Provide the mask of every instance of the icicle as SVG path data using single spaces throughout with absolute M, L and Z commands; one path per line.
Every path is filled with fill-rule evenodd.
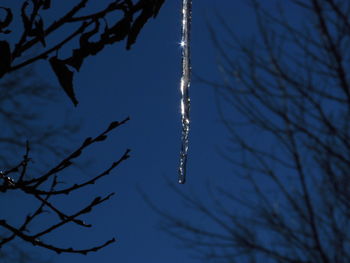
M 189 93 L 191 72 L 190 51 L 190 37 L 191 15 L 192 0 L 183 0 L 182 11 L 182 38 L 180 44 L 182 48 L 182 75 L 180 84 L 181 100 L 181 113 L 182 127 L 181 148 L 180 157 L 179 172 L 179 176 L 178 180 L 180 184 L 184 184 L 186 179 L 186 168 L 188 152 L 189 133 L 190 123 L 190 102 Z

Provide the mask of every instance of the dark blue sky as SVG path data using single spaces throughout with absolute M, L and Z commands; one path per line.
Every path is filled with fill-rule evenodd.
M 137 185 L 160 207 L 184 217 L 192 216 L 188 209 L 184 208 L 181 199 L 166 186 L 165 178 L 176 183 L 180 145 L 180 132 L 179 83 L 181 70 L 180 29 L 180 18 L 181 1 L 167 0 L 156 19 L 149 22 L 142 31 L 136 43 L 130 51 L 125 50 L 124 43 L 109 47 L 96 56 L 87 59 L 80 72 L 75 78 L 75 87 L 80 106 L 71 111 L 72 118 L 82 119 L 83 126 L 77 138 L 76 147 L 85 137 L 95 135 L 107 126 L 109 122 L 130 116 L 131 120 L 124 126 L 112 133 L 109 140 L 88 152 L 88 158 L 96 160 L 88 169 L 92 175 L 120 156 L 126 148 L 132 149 L 131 158 L 120 166 L 108 177 L 76 196 L 77 204 L 88 202 L 97 195 L 116 192 L 116 196 L 110 201 L 95 209 L 92 214 L 86 217 L 86 221 L 95 225 L 91 230 L 71 228 L 69 227 L 44 239 L 50 243 L 59 241 L 61 245 L 78 247 L 92 246 L 114 236 L 119 241 L 100 251 L 86 256 L 74 255 L 61 255 L 47 254 L 56 262 L 74 263 L 111 262 L 135 263 L 139 262 L 158 263 L 199 262 L 189 256 L 188 251 L 177 247 L 179 243 L 156 228 L 160 218 L 147 206 L 137 190 Z M 187 193 L 204 194 L 203 187 L 205 183 L 216 184 L 226 183 L 232 173 L 232 167 L 216 153 L 216 148 L 227 145 L 227 133 L 219 121 L 212 88 L 193 80 L 191 90 L 191 129 L 187 184 L 175 186 Z M 216 65 L 217 57 L 209 36 L 206 23 L 216 25 L 214 12 L 216 11 L 230 21 L 234 28 L 240 34 L 248 35 L 254 32 L 252 12 L 240 1 L 193 0 L 192 53 L 193 72 L 212 80 L 220 80 L 220 75 Z M 62 103 L 48 108 L 48 115 L 58 118 L 73 106 L 62 92 Z M 57 85 L 55 77 L 45 63 L 38 63 L 41 76 L 51 83 Z

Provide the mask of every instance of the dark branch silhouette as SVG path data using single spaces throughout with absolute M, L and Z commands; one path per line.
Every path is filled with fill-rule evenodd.
M 89 252 L 96 251 L 114 242 L 114 238 L 109 240 L 102 244 L 97 246 L 85 249 L 65 248 L 59 247 L 55 245 L 46 243 L 42 238 L 59 229 L 70 222 L 82 227 L 92 227 L 79 218 L 83 215 L 91 212 L 94 207 L 108 200 L 113 194 L 113 193 L 103 197 L 95 197 L 89 204 L 70 215 L 64 214 L 63 209 L 48 200 L 53 196 L 64 196 L 68 197 L 73 192 L 93 184 L 98 180 L 106 176 L 121 163 L 129 158 L 129 154 L 130 150 L 126 150 L 124 154 L 116 161 L 112 163 L 109 167 L 91 179 L 64 187 L 58 188 L 60 173 L 72 165 L 74 160 L 80 156 L 86 148 L 98 142 L 104 141 L 109 133 L 113 130 L 122 125 L 128 120 L 128 118 L 120 122 L 112 122 L 106 130 L 94 138 L 89 137 L 83 142 L 81 146 L 47 172 L 39 176 L 31 177 L 28 174 L 28 166 L 30 162 L 30 148 L 28 143 L 27 145 L 26 152 L 21 162 L 16 166 L 0 173 L 0 192 L 5 193 L 11 191 L 20 191 L 37 200 L 39 206 L 34 211 L 25 218 L 20 226 L 13 226 L 4 219 L 0 219 L 0 227 L 6 229 L 9 234 L 5 237 L 0 237 L 0 248 L 11 241 L 16 237 L 33 244 L 59 253 L 73 253 L 86 254 Z M 45 216 L 47 211 L 45 209 L 57 215 L 57 221 L 52 223 L 44 229 L 34 234 L 29 235 L 30 225 L 39 217 Z
M 86 57 L 98 54 L 107 45 L 111 45 L 126 39 L 126 48 L 130 49 L 135 42 L 140 31 L 150 18 L 155 17 L 158 13 L 165 0 L 140 0 L 135 3 L 130 0 L 119 0 L 111 1 L 107 6 L 96 12 L 86 15 L 82 15 L 88 4 L 89 0 L 81 0 L 66 13 L 47 26 L 44 17 L 49 13 L 54 14 L 51 5 L 51 1 L 34 0 L 32 1 L 23 1 L 21 8 L 21 18 L 23 27 L 20 39 L 14 45 L 12 49 L 8 40 L 0 40 L 0 52 L 1 56 L 0 65 L 0 78 L 9 73 L 29 65 L 39 60 L 48 60 L 57 77 L 60 84 L 68 96 L 76 106 L 78 102 L 73 89 L 73 78 L 74 72 L 69 68 L 72 67 L 78 72 Z M 71 56 L 64 59 L 58 58 L 57 53 L 69 42 L 79 36 L 79 47 L 74 49 Z M 10 8 L 4 7 L 0 7 L 7 12 L 4 19 L 0 24 L 0 34 L 8 34 L 12 32 L 10 29 L 13 18 L 13 15 Z M 48 36 L 54 35 L 57 31 L 67 27 L 71 28 L 75 28 L 75 30 L 48 47 L 46 40 Z M 28 58 L 21 59 L 26 52 L 39 44 L 42 46 L 41 51 L 37 54 Z M 107 21 L 106 16 L 113 13 L 116 18 L 120 17 L 119 12 L 123 16 L 117 21 Z M 98 39 L 97 41 L 92 41 L 91 38 Z M 104 26 L 101 30 L 101 21 Z

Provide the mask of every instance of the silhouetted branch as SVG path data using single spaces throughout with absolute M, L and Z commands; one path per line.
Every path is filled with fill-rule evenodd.
M 88 0 L 82 0 L 50 25 L 46 27 L 45 16 L 51 9 L 51 5 L 43 1 L 24 1 L 21 8 L 21 18 L 23 25 L 22 35 L 12 51 L 8 41 L 0 41 L 0 50 L 2 54 L 2 58 L 0 61 L 0 77 L 29 65 L 41 59 L 49 60 L 53 70 L 57 77 L 62 87 L 76 106 L 78 102 L 74 95 L 73 82 L 73 78 L 74 72 L 69 69 L 68 65 L 73 66 L 78 72 L 84 60 L 87 56 L 95 55 L 106 47 L 105 46 L 127 39 L 126 49 L 130 49 L 143 27 L 149 19 L 157 15 L 165 0 L 140 0 L 135 3 L 130 0 L 111 0 L 109 4 L 101 10 L 85 15 L 75 16 L 79 13 L 87 9 Z M 43 51 L 39 51 L 39 54 L 18 62 L 21 57 L 36 44 L 41 43 L 44 48 L 46 47 L 46 38 L 50 36 L 60 29 L 74 26 L 80 24 L 77 29 L 63 37 L 49 48 Z M 65 47 L 67 43 L 74 39 L 80 35 L 80 46 L 73 50 L 72 56 L 65 59 L 58 59 L 57 56 L 49 56 Z M 12 14 L 10 9 L 3 7 L 7 14 L 6 18 L 0 26 L 0 34 L 6 32 L 1 30 L 10 26 L 12 21 Z M 115 17 L 121 17 L 115 13 L 122 13 L 122 17 L 117 21 L 108 21 L 104 18 L 113 13 Z M 105 27 L 101 34 L 100 30 L 100 21 L 105 21 Z M 91 24 L 95 24 L 95 29 L 92 31 L 87 31 Z M 93 42 L 88 40 L 92 38 L 96 38 L 100 40 Z
M 91 227 L 91 225 L 86 223 L 78 218 L 83 215 L 91 212 L 93 208 L 110 199 L 114 192 L 104 197 L 96 197 L 87 205 L 81 208 L 77 211 L 69 215 L 63 212 L 61 208 L 48 200 L 53 196 L 67 196 L 71 193 L 86 186 L 93 184 L 98 180 L 106 176 L 121 163 L 129 158 L 129 154 L 130 150 L 126 150 L 124 154 L 115 162 L 114 162 L 105 170 L 91 179 L 81 183 L 77 183 L 62 189 L 57 189 L 59 173 L 71 166 L 73 160 L 79 157 L 84 151 L 87 148 L 94 144 L 105 140 L 110 132 L 124 124 L 130 119 L 127 118 L 120 122 L 112 122 L 107 129 L 94 138 L 90 137 L 85 140 L 80 147 L 79 147 L 50 170 L 42 175 L 27 179 L 28 164 L 30 160 L 29 155 L 30 149 L 28 143 L 23 160 L 20 164 L 15 167 L 0 173 L 0 192 L 15 191 L 21 191 L 27 195 L 35 198 L 39 203 L 38 208 L 31 214 L 27 216 L 21 226 L 17 227 L 10 224 L 4 219 L 0 219 L 0 226 L 12 233 L 6 237 L 1 237 L 0 242 L 0 248 L 17 237 L 34 245 L 42 247 L 60 253 L 73 253 L 86 254 L 90 252 L 96 251 L 112 243 L 116 239 L 111 239 L 101 245 L 86 249 L 62 248 L 52 244 L 49 244 L 39 239 L 69 223 L 74 223 L 83 227 Z M 37 218 L 43 215 L 44 207 L 55 213 L 58 217 L 58 221 L 50 223 L 49 226 L 31 235 L 27 234 L 29 225 Z M 49 189 L 44 186 L 51 181 L 51 185 Z

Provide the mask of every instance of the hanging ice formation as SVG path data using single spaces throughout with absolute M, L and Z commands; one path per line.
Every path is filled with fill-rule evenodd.
M 181 147 L 180 156 L 179 173 L 178 183 L 184 184 L 186 179 L 186 170 L 188 151 L 190 121 L 189 112 L 190 114 L 190 100 L 189 93 L 191 72 L 190 49 L 190 36 L 191 16 L 192 0 L 183 0 L 182 7 L 182 38 L 180 43 L 182 50 L 182 75 L 180 84 L 181 100 L 181 118 L 182 124 Z

